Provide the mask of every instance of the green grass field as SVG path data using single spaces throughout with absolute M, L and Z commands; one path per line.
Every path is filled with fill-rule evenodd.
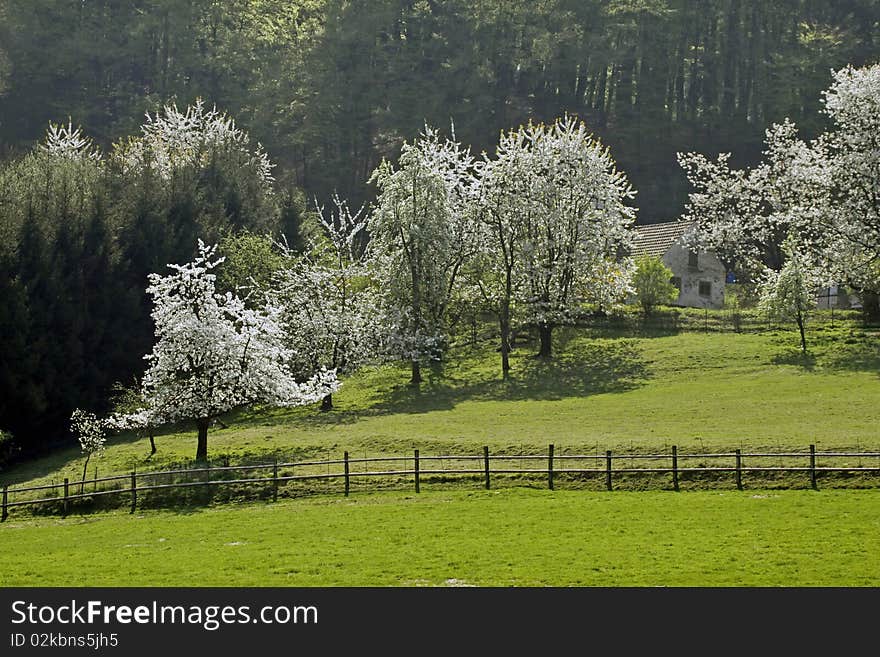
M 409 453 L 415 447 L 425 453 L 477 453 L 486 444 L 495 453 L 541 451 L 552 442 L 560 452 L 667 449 L 675 443 L 681 451 L 806 449 L 811 442 L 820 450 L 843 449 L 880 450 L 875 413 L 880 404 L 880 341 L 853 322 L 837 324 L 833 330 L 821 325 L 810 333 L 811 354 L 800 356 L 794 331 L 734 334 L 688 332 L 634 337 L 609 331 L 558 330 L 557 357 L 548 364 L 534 359 L 528 345 L 514 352 L 512 380 L 502 382 L 498 354 L 487 344 L 455 349 L 448 360 L 427 370 L 425 383 L 417 391 L 408 385 L 407 367 L 392 365 L 367 369 L 348 379 L 334 397 L 336 410 L 325 414 L 313 407 L 285 411 L 267 410 L 223 418 L 229 428 L 214 428 L 209 435 L 209 456 L 237 461 L 279 458 L 338 458 L 345 449 L 354 456 Z M 190 460 L 195 453 L 195 432 L 191 426 L 157 436 L 158 453 L 147 462 L 148 440 L 127 435 L 109 438 L 106 453 L 89 464 L 102 474 L 160 468 Z M 77 448 L 69 448 L 2 473 L 2 483 L 43 482 L 80 479 L 83 459 Z
M 6 585 L 400 585 L 773 586 L 877 586 L 880 579 L 880 486 L 861 490 L 781 490 L 750 481 L 747 490 L 682 491 L 599 492 L 586 490 L 523 488 L 514 480 L 497 490 L 481 491 L 478 483 L 452 489 L 426 486 L 423 493 L 355 491 L 351 498 L 340 497 L 337 484 L 326 488 L 331 494 L 264 502 L 140 510 L 133 516 L 121 511 L 54 517 L 29 517 L 17 508 L 0 529 L 0 581 Z M 512 379 L 501 381 L 498 355 L 490 343 L 456 347 L 446 361 L 425 369 L 426 381 L 417 391 L 407 384 L 408 368 L 396 365 L 368 368 L 345 381 L 329 414 L 313 408 L 253 411 L 224 418 L 229 427 L 211 430 L 208 455 L 236 462 L 313 458 L 410 453 L 477 453 L 486 444 L 495 453 L 541 453 L 552 442 L 559 453 L 666 449 L 678 444 L 680 451 L 803 450 L 812 443 L 820 450 L 853 449 L 880 451 L 876 412 L 880 405 L 880 340 L 854 320 L 814 325 L 809 334 L 810 354 L 802 357 L 792 330 L 724 333 L 558 329 L 554 361 L 535 360 L 528 344 L 514 352 Z M 107 453 L 91 462 L 101 474 L 163 468 L 190 460 L 196 447 L 194 430 L 184 427 L 157 436 L 158 453 L 148 461 L 148 439 L 130 435 L 109 438 Z M 0 473 L 2 484 L 79 481 L 83 460 L 77 449 L 66 449 Z
M 667 492 L 609 493 L 508 489 L 500 491 L 385 493 L 350 498 L 330 497 L 176 512 L 112 513 L 57 519 L 15 520 L 0 529 L 0 585 L 9 586 L 464 586 L 879 586 L 880 578 L 880 491 Z

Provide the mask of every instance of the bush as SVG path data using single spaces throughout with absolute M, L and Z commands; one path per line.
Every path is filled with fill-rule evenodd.
M 12 463 L 14 459 L 20 451 L 20 449 L 16 443 L 12 434 L 4 431 L 0 429 L 0 468 L 3 468 Z
M 635 260 L 636 268 L 632 281 L 638 300 L 641 305 L 645 315 L 650 315 L 657 306 L 671 304 L 677 299 L 679 292 L 678 288 L 672 284 L 671 280 L 673 273 L 662 261 L 658 256 L 641 256 Z

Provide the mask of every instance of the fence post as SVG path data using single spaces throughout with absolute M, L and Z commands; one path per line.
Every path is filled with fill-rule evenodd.
M 131 494 L 132 492 L 131 502 L 130 513 L 134 513 L 136 508 L 137 502 L 137 492 L 136 475 L 136 471 L 131 471 Z
M 415 448 L 414 453 L 414 472 L 415 492 L 420 494 L 420 471 L 419 450 Z
M 816 468 L 815 446 L 816 445 L 812 444 L 809 446 L 810 450 L 810 476 L 811 486 L 813 489 L 817 489 Z
M 2 493 L 2 516 L 0 516 L 0 522 L 5 521 L 8 517 L 8 485 L 4 485 Z
M 554 449 L 554 445 L 550 443 L 548 454 L 548 488 L 553 491 L 554 485 L 553 478 L 554 474 L 553 469 Z
M 672 448 L 672 464 L 673 486 L 675 491 L 679 491 L 678 468 L 677 450 L 677 446 L 673 445 Z
M 608 491 L 612 491 L 612 454 L 610 450 L 606 450 L 606 487 Z
M 278 471 L 277 456 L 273 462 L 273 502 L 277 502 L 278 492 Z
M 489 458 L 489 450 L 488 446 L 484 446 L 483 449 L 484 463 L 485 483 L 485 487 L 487 490 L 490 489 L 490 481 Z
M 69 491 L 69 479 L 65 477 L 63 487 L 63 516 L 66 516 L 68 513 L 69 503 L 68 499 Z
M 736 485 L 738 490 L 742 490 L 742 468 L 741 451 L 738 447 L 735 451 L 736 459 Z
M 349 455 L 349 454 L 346 450 L 344 453 L 344 495 L 349 497 L 350 485 Z

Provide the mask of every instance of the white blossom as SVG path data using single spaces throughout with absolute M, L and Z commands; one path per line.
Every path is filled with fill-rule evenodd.
M 441 140 L 436 131 L 427 126 L 422 135 L 412 143 L 404 143 L 397 168 L 385 160 L 373 173 L 369 181 L 376 183 L 379 191 L 376 207 L 369 217 L 368 228 L 370 234 L 369 257 L 373 273 L 379 283 L 386 320 L 384 324 L 388 333 L 385 345 L 399 356 L 411 359 L 414 383 L 420 380 L 419 365 L 422 360 L 438 357 L 447 339 L 447 311 L 458 289 L 462 267 L 478 246 L 473 212 L 477 188 L 472 154 L 453 139 Z
M 262 184 L 269 185 L 273 180 L 271 163 L 261 144 L 251 145 L 248 134 L 236 126 L 233 118 L 215 108 L 207 109 L 200 97 L 182 113 L 174 103 L 153 114 L 146 113 L 141 137 L 117 144 L 114 152 L 125 170 L 138 171 L 146 160 L 152 162 L 161 177 L 170 181 L 181 166 L 187 165 L 199 168 L 208 165 L 213 154 L 221 151 L 239 158 L 241 166 L 253 168 Z
M 105 448 L 106 436 L 104 423 L 95 414 L 79 409 L 75 409 L 71 416 L 70 422 L 71 430 L 77 437 L 83 453 L 89 456 L 103 452 Z
M 785 259 L 780 249 L 787 235 L 793 236 L 802 259 L 825 278 L 870 291 L 880 290 L 880 64 L 862 68 L 846 67 L 834 73 L 832 83 L 824 95 L 825 112 L 834 120 L 832 128 L 808 143 L 798 137 L 796 125 L 787 120 L 768 129 L 763 161 L 750 170 L 731 170 L 728 165 L 729 154 L 721 154 L 716 162 L 696 153 L 679 154 L 679 160 L 696 190 L 691 194 L 685 216 L 699 225 L 691 246 L 719 251 L 744 271 L 757 277 L 766 264 L 777 270 Z
M 200 441 L 197 459 L 206 458 L 207 421 L 233 409 L 258 404 L 278 406 L 296 406 L 316 402 L 339 388 L 335 370 L 321 370 L 297 379 L 292 368 L 295 357 L 283 328 L 281 307 L 268 302 L 261 308 L 248 308 L 240 298 L 230 293 L 223 295 L 216 293 L 213 269 L 223 261 L 215 258 L 216 246 L 207 246 L 199 240 L 199 254 L 192 263 L 168 266 L 173 272 L 167 275 L 151 274 L 147 292 L 153 297 L 154 307 L 152 314 L 157 341 L 151 353 L 145 356 L 150 365 L 143 379 L 143 393 L 148 402 L 144 411 L 121 417 L 134 423 L 188 419 L 196 421 L 200 428 Z
M 806 354 L 805 324 L 810 313 L 815 308 L 818 290 L 827 283 L 822 274 L 810 264 L 791 238 L 782 246 L 787 259 L 779 271 L 768 268 L 764 271 L 760 285 L 759 308 L 776 319 L 796 322 L 800 332 L 802 349 Z
M 77 437 L 85 457 L 83 467 L 82 482 L 84 483 L 90 458 L 94 455 L 98 456 L 104 452 L 106 437 L 106 427 L 102 420 L 92 413 L 77 408 L 73 411 L 70 421 L 71 430 Z
M 637 266 L 631 257 L 623 257 L 618 260 L 603 258 L 598 260 L 589 267 L 579 279 L 576 291 L 578 296 L 595 305 L 604 312 L 608 312 L 629 295 L 635 292 L 632 280 Z
M 834 122 L 834 128 L 820 138 L 814 146 L 819 164 L 814 164 L 811 172 L 817 194 L 805 201 L 816 203 L 818 195 L 824 212 L 819 216 L 811 215 L 813 231 L 818 233 L 814 247 L 832 274 L 858 288 L 880 291 L 880 63 L 860 68 L 846 67 L 834 73 L 834 81 L 824 95 L 825 109 Z
M 279 246 L 287 264 L 276 276 L 273 285 L 273 295 L 283 309 L 282 317 L 298 371 L 312 371 L 321 367 L 348 373 L 374 357 L 379 339 L 380 323 L 377 308 L 377 299 L 367 272 L 361 240 L 366 223 L 362 208 L 353 213 L 344 201 L 335 197 L 335 212 L 328 213 L 319 207 L 318 220 L 323 233 L 311 242 L 309 250 L 304 254 L 296 254 L 284 244 Z M 323 408 L 329 408 L 331 403 L 327 397 Z
M 39 147 L 42 151 L 54 157 L 75 160 L 89 160 L 98 163 L 101 159 L 101 152 L 94 144 L 90 138 L 82 134 L 80 126 L 74 129 L 71 121 L 66 126 L 62 124 L 57 124 L 50 122 L 47 131 L 45 142 Z
M 587 301 L 606 308 L 626 295 L 630 265 L 618 262 L 618 256 L 628 246 L 636 210 L 625 202 L 636 195 L 622 172 L 618 171 L 608 149 L 595 139 L 583 123 L 568 115 L 550 125 L 530 124 L 502 135 L 495 158 L 486 160 L 481 173 L 481 203 L 487 266 L 494 291 L 487 291 L 487 298 L 500 300 L 501 306 L 515 306 L 523 322 L 542 327 L 542 353 L 549 356 L 549 332 L 553 326 L 570 321 Z

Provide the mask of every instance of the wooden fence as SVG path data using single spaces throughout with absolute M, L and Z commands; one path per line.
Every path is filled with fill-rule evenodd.
M 73 501 L 111 496 L 128 497 L 132 514 L 138 506 L 138 495 L 145 492 L 210 486 L 261 485 L 269 487 L 273 501 L 277 501 L 280 486 L 293 482 L 314 482 L 320 480 L 341 480 L 343 495 L 350 495 L 352 481 L 361 478 L 390 478 L 399 483 L 402 477 L 419 493 L 423 482 L 433 477 L 476 478 L 489 490 L 494 476 L 515 475 L 544 480 L 550 490 L 562 476 L 590 477 L 604 482 L 604 489 L 614 490 L 615 476 L 668 475 L 672 490 L 679 491 L 681 480 L 689 475 L 727 475 L 738 490 L 744 490 L 744 475 L 763 473 L 801 473 L 805 483 L 816 490 L 819 476 L 826 473 L 836 473 L 880 475 L 880 452 L 817 452 L 813 444 L 807 452 L 765 452 L 681 453 L 675 445 L 668 453 L 557 454 L 551 443 L 546 454 L 490 455 L 489 447 L 483 447 L 482 454 L 425 456 L 417 448 L 411 456 L 392 456 L 351 458 L 346 451 L 341 459 L 320 460 L 138 472 L 91 479 L 84 482 L 64 482 L 35 486 L 2 486 L 2 521 L 6 520 L 12 508 L 55 504 L 59 506 L 61 515 L 67 515 Z M 877 465 L 864 465 L 862 460 L 875 461 Z M 232 478 L 220 478 L 234 472 L 240 473 Z M 189 478 L 185 481 L 173 481 L 174 478 Z M 262 474 L 249 478 L 248 473 Z
M 706 309 L 662 307 L 646 318 L 641 312 L 629 312 L 585 318 L 577 324 L 585 328 L 626 330 L 631 331 L 680 331 L 734 333 L 756 333 L 775 330 L 797 330 L 794 323 L 776 320 L 766 312 L 755 309 Z M 867 318 L 859 310 L 813 310 L 807 324 L 807 330 L 811 331 L 819 328 L 830 329 L 845 323 L 868 329 Z

